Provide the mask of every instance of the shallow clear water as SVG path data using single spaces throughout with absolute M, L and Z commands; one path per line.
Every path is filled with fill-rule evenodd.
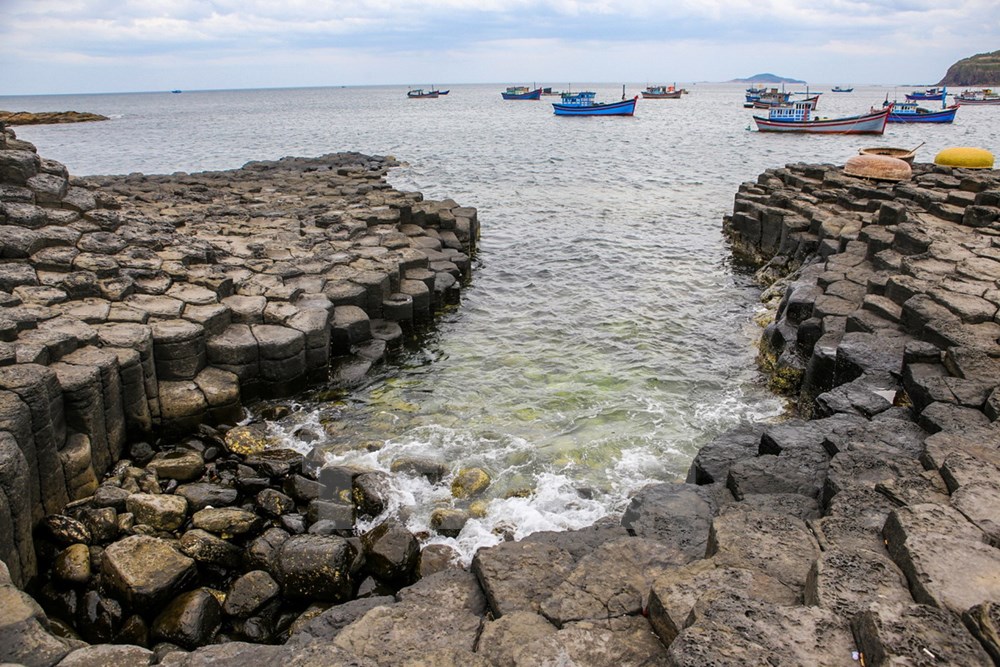
M 650 481 L 682 478 L 699 445 L 739 423 L 779 415 L 783 404 L 764 389 L 754 365 L 756 289 L 730 265 L 720 226 L 740 183 L 769 168 L 800 161 L 842 163 L 864 145 L 922 146 L 917 159 L 928 161 L 945 146 L 968 145 L 996 149 L 1000 143 L 1000 108 L 962 108 L 954 126 L 890 126 L 884 137 L 776 136 L 747 131 L 753 111 L 742 109 L 742 85 L 688 85 L 692 93 L 679 100 L 640 100 L 635 118 L 556 118 L 547 102 L 503 102 L 497 86 L 452 86 L 451 95 L 434 100 L 407 100 L 399 87 L 234 91 L 0 98 L 0 108 L 15 110 L 77 110 L 112 116 L 106 123 L 18 128 L 18 135 L 37 144 L 41 155 L 64 162 L 73 174 L 194 171 L 235 168 L 250 160 L 353 150 L 371 154 L 392 154 L 405 164 L 390 176 L 394 186 L 477 207 L 483 229 L 480 250 L 460 307 L 444 314 L 433 329 L 377 373 L 370 385 L 336 401 L 319 400 L 316 392 L 297 397 L 297 413 L 273 427 L 296 447 L 306 447 L 300 432 L 313 432 L 335 461 L 359 462 L 385 469 L 401 454 L 432 455 L 446 460 L 452 470 L 479 465 L 493 477 L 487 516 L 470 522 L 457 540 L 429 539 L 455 544 L 467 557 L 505 531 L 520 537 L 535 530 L 578 527 L 623 508 L 629 494 Z M 399 477 L 395 507 L 415 530 L 426 530 L 432 509 L 454 505 L 448 486 Z M 894 91 L 858 87 L 853 94 L 824 94 L 819 110 L 827 116 L 858 114 Z M 604 102 L 620 98 L 621 88 L 589 85 Z

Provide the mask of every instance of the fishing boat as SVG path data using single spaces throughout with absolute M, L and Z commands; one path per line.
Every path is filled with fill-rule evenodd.
M 450 93 L 450 89 L 448 90 L 434 90 L 430 92 L 435 92 L 439 95 L 444 96 L 448 95 Z
M 612 103 L 599 103 L 595 101 L 596 93 L 589 91 L 574 93 L 563 93 L 560 103 L 553 103 L 554 114 L 564 116 L 632 116 L 639 96 Z
M 836 86 L 831 89 L 831 92 L 838 93 L 848 93 L 853 92 L 853 87 L 847 88 Z
M 786 106 L 790 103 L 771 103 L 760 101 L 755 101 L 753 104 L 753 108 L 760 109 L 768 109 L 781 106 Z M 814 110 L 818 104 L 819 94 L 804 99 L 800 102 L 795 103 L 805 105 Z
M 776 87 L 756 95 L 747 92 L 746 101 L 752 104 L 754 108 L 766 108 L 779 105 L 788 104 L 791 98 L 791 92 L 779 91 Z
M 407 92 L 407 97 L 410 99 L 436 99 L 440 95 L 440 91 L 425 91 L 422 89 L 413 89 Z
M 506 89 L 501 95 L 504 100 L 539 100 L 542 93 L 542 88 L 537 88 L 533 90 L 525 86 L 513 86 Z
M 788 105 L 770 108 L 768 118 L 753 116 L 759 132 L 816 133 L 845 134 L 883 134 L 888 117 L 892 109 L 892 105 L 871 113 L 839 118 L 825 118 L 814 116 L 812 108 L 800 102 L 796 102 Z
M 955 118 L 959 104 L 944 106 L 939 110 L 934 110 L 921 107 L 915 102 L 897 102 L 889 103 L 887 99 L 883 104 L 883 108 L 891 105 L 892 109 L 887 122 L 892 123 L 952 123 Z M 877 111 L 873 106 L 872 111 Z
M 906 101 L 940 101 L 944 100 L 946 93 L 946 88 L 929 88 L 923 91 L 915 91 L 905 95 Z
M 991 89 L 982 89 L 980 90 L 967 90 L 955 96 L 955 102 L 959 105 L 1000 105 L 1000 94 L 998 94 Z
M 679 99 L 684 92 L 682 89 L 677 89 L 675 85 L 667 86 L 660 85 L 656 86 L 648 86 L 642 93 L 643 99 Z

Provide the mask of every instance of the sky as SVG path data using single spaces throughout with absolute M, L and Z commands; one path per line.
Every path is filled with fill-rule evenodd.
M 723 81 L 769 72 L 818 84 L 935 84 L 957 59 L 1000 49 L 1000 0 L 193 0 L 0 0 L 0 95 L 14 95 L 392 84 L 404 85 L 551 82 L 688 82 Z

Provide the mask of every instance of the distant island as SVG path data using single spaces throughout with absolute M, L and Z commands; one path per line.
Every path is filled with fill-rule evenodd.
M 949 68 L 945 76 L 937 85 L 942 86 L 981 86 L 1000 85 L 1000 50 L 989 53 L 983 53 L 958 61 Z
M 24 125 L 90 122 L 108 120 L 108 117 L 98 114 L 72 111 L 60 112 L 16 112 L 0 111 L 0 121 L 8 125 Z
M 762 73 L 746 78 L 731 79 L 730 83 L 782 83 L 805 84 L 806 81 L 790 78 L 783 77 L 770 73 Z

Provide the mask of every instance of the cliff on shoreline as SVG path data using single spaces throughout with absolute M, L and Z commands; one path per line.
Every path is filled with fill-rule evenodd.
M 978 54 L 961 60 L 951 65 L 943 78 L 937 85 L 942 86 L 995 86 L 1000 85 L 1000 50 L 995 52 Z
M 382 177 L 391 160 L 352 155 L 251 164 L 229 173 L 77 179 L 15 139 L 0 154 L 0 272 L 6 339 L 0 372 L 0 648 L 0 660 L 35 665 L 131 664 L 438 665 L 805 665 L 1000 664 L 1000 257 L 1000 173 L 915 165 L 911 182 L 881 184 L 847 176 L 835 165 L 787 165 L 742 186 L 724 226 L 735 254 L 758 265 L 776 309 L 761 343 L 762 356 L 800 405 L 800 418 L 727 432 L 700 450 L 685 480 L 640 490 L 623 514 L 578 531 L 539 534 L 478 551 L 469 571 L 455 565 L 446 549 L 423 548 L 395 516 L 359 535 L 356 519 L 384 515 L 387 477 L 368 470 L 324 466 L 321 457 L 272 448 L 254 424 L 216 431 L 204 422 L 229 420 L 248 395 L 283 395 L 320 376 L 356 382 L 410 322 L 456 296 L 478 233 L 475 210 L 390 190 Z M 400 459 L 392 469 L 440 484 L 453 477 L 445 462 Z M 196 430 L 156 448 L 140 437 L 155 425 Z M 468 470 L 450 490 L 473 500 L 481 479 Z M 446 535 L 461 528 L 444 514 L 435 529 Z M 30 581 L 45 611 L 14 585 Z

